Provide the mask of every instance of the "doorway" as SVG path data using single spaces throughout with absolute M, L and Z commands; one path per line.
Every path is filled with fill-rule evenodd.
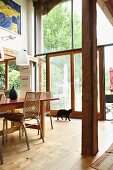
M 70 117 L 77 118 L 81 118 L 82 116 L 82 49 L 77 49 L 75 50 L 70 50 L 68 51 L 51 53 L 47 54 L 46 59 L 46 89 L 47 91 L 51 91 L 53 95 L 59 97 L 59 101 L 55 102 L 55 104 L 51 102 L 51 107 L 53 115 L 55 115 L 57 110 L 62 109 L 68 109 L 72 108 L 73 112 Z M 104 80 L 102 72 L 103 72 L 103 47 L 101 48 L 99 47 L 97 51 L 97 90 L 98 96 L 97 100 L 98 110 L 98 118 L 100 119 L 104 119 L 104 92 L 103 94 L 104 88 Z

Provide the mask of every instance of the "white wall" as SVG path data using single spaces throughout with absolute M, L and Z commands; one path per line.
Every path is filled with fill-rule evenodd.
M 8 35 L 11 35 L 17 37 L 13 40 L 8 40 L 4 41 L 1 39 L 2 46 L 7 48 L 19 51 L 23 49 L 26 49 L 27 50 L 29 55 L 34 55 L 34 45 L 33 47 L 34 41 L 33 43 L 34 39 L 34 22 L 33 5 L 32 0 L 13 0 L 20 5 L 21 5 L 21 35 L 15 33 L 2 28 L 0 28 L 0 37 L 4 37 Z

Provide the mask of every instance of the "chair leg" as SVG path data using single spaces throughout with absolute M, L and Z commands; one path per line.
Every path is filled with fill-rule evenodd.
M 29 145 L 27 133 L 26 128 L 24 123 L 21 123 L 23 127 L 25 134 L 26 141 L 28 150 L 30 150 L 30 146 Z
M 39 121 L 37 117 L 36 118 L 37 122 L 37 126 L 39 123 Z M 39 134 L 39 127 L 38 129 L 38 136 Z
M 3 122 L 3 128 L 2 141 L 3 146 L 4 145 L 4 141 L 5 131 L 5 127 L 6 121 L 4 117 Z
M 19 139 L 21 139 L 22 134 L 22 130 L 20 125 L 19 132 Z
M 52 117 L 50 113 L 50 117 L 51 127 L 53 129 Z
M 39 128 L 38 130 L 38 136 L 39 134 Z
M 6 129 L 8 129 L 8 121 L 6 119 Z M 8 136 L 6 132 L 6 143 L 8 140 Z
M 24 131 L 22 127 L 21 131 L 22 129 L 22 137 L 24 135 Z
M 2 148 L 2 144 L 0 144 L 0 156 L 1 164 L 3 164 L 3 159 Z

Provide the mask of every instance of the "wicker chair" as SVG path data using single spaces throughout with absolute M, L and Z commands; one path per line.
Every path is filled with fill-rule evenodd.
M 0 102 L 4 102 L 6 99 L 5 93 L 0 91 Z M 0 118 L 4 118 L 4 115 L 7 113 L 1 112 L 0 112 Z
M 26 123 L 27 128 L 28 127 L 34 125 L 34 124 L 37 125 L 38 133 L 39 135 L 39 129 L 41 134 L 42 140 L 44 143 L 44 139 L 42 133 L 42 128 L 40 122 L 40 98 L 41 92 L 27 92 L 26 95 L 25 99 L 26 98 L 24 106 L 24 111 L 23 109 L 24 115 L 24 119 Z M 30 123 L 30 119 L 31 121 L 32 119 L 36 119 L 37 123 Z M 32 101 L 34 102 L 31 102 Z
M 0 101 L 5 101 L 6 99 L 5 93 L 1 91 L 0 92 Z
M 39 114 L 40 108 L 40 93 L 36 92 L 27 92 L 25 98 L 24 104 L 23 113 L 5 113 L 5 115 L 3 121 L 3 137 L 2 141 L 4 145 L 5 126 L 7 130 L 7 120 L 15 122 L 19 122 L 20 123 L 20 127 L 23 127 L 23 129 L 25 132 L 26 141 L 28 150 L 30 149 L 27 135 L 26 128 L 27 127 L 32 126 L 30 125 L 34 125 L 35 124 L 30 124 L 30 120 L 32 119 L 36 119 L 37 121 L 37 126 L 38 132 L 40 129 L 40 133 L 42 133 L 42 129 L 41 127 Z M 42 140 L 44 143 L 44 139 L 42 136 Z M 7 138 L 7 133 L 6 135 L 6 140 Z
M 53 129 L 52 114 L 51 116 L 50 105 L 50 101 L 46 101 L 45 103 L 44 110 L 46 114 L 50 117 L 51 129 Z M 51 92 L 47 91 L 49 92 L 41 92 L 41 97 L 50 97 L 51 96 Z
M 3 131 L 2 140 L 2 144 L 4 144 L 4 138 L 6 133 L 6 142 L 7 140 L 7 133 L 5 131 L 5 127 L 7 129 L 8 128 L 7 125 L 7 121 L 9 121 L 16 122 L 20 124 L 19 127 L 21 128 L 22 127 L 25 133 L 25 135 L 27 146 L 28 151 L 30 149 L 27 135 L 26 127 L 24 121 L 24 114 L 20 113 L 12 113 L 10 112 L 8 113 L 9 112 L 5 113 L 3 121 Z
M 2 98 L 2 96 L 3 94 L 0 94 L 0 102 Z

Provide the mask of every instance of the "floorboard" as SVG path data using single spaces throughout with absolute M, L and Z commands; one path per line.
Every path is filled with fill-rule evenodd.
M 3 146 L 3 150 L 4 164 L 0 166 L 0 170 L 86 170 L 91 170 L 93 169 L 89 167 L 91 163 L 91 162 L 98 158 L 100 155 L 104 153 L 113 142 L 113 122 L 111 121 L 99 121 L 98 129 L 99 133 L 99 150 L 98 154 L 94 157 L 86 157 L 81 155 L 81 122 L 82 124 L 81 120 L 77 119 L 71 119 L 71 121 L 57 121 L 56 118 L 53 118 L 53 122 L 54 128 L 52 131 L 51 128 L 50 121 L 48 117 L 46 117 L 46 132 L 45 143 L 42 143 L 42 141 L 37 134 L 37 130 L 29 129 L 27 129 L 29 140 L 31 150 L 27 151 L 27 148 L 24 136 L 20 141 L 19 137 L 18 132 L 13 133 L 8 135 L 8 142 Z M 2 129 L 2 121 L 1 119 L 0 126 Z

